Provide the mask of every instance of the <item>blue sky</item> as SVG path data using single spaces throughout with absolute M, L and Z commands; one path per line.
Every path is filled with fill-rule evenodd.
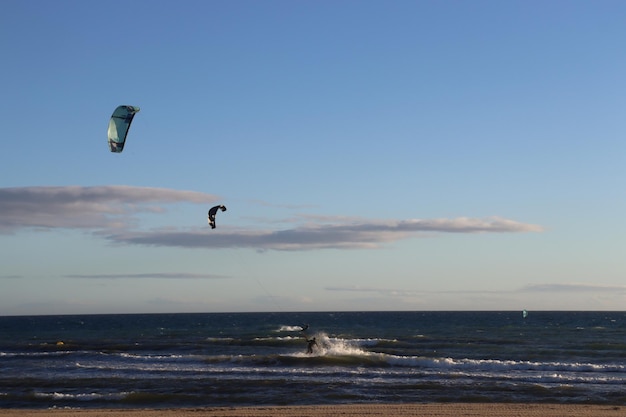
M 626 3 L 619 1 L 181 1 L 5 1 L 0 18 L 0 118 L 4 151 L 0 155 L 0 315 L 169 312 L 379 310 L 623 310 L 626 300 L 626 192 L 626 54 Z M 123 154 L 110 154 L 106 141 L 108 118 L 119 104 L 139 106 Z M 206 222 L 208 207 L 225 204 L 213 231 Z

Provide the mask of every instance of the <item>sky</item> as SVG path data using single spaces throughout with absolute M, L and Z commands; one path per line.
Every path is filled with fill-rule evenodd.
M 377 0 L 307 1 L 159 1 L 5 0 L 0 18 L 0 116 L 3 150 L 0 154 L 0 315 L 208 312 L 430 310 L 624 310 L 626 303 L 626 1 Z M 117 105 L 139 106 L 122 154 L 109 152 L 106 126 Z M 209 207 L 224 204 L 213 230 L 206 221 Z

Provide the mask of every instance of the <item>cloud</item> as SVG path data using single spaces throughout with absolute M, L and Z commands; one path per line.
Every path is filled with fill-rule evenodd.
M 98 186 L 90 187 L 68 186 L 64 187 L 38 187 L 0 188 L 0 233 L 11 233 L 24 228 L 37 229 L 70 228 L 88 231 L 115 243 L 134 245 L 188 248 L 249 248 L 261 251 L 268 250 L 293 251 L 323 249 L 358 249 L 377 248 L 389 243 L 411 238 L 419 235 L 437 233 L 514 233 L 543 231 L 541 226 L 523 223 L 499 217 L 477 218 L 385 220 L 377 220 L 340 216 L 322 216 L 302 214 L 280 221 L 284 229 L 242 229 L 221 227 L 216 231 L 209 231 L 206 227 L 188 230 L 173 227 L 149 230 L 141 230 L 137 214 L 143 212 L 159 213 L 165 211 L 164 204 L 183 203 L 207 204 L 217 200 L 216 196 L 198 192 L 157 188 L 122 186 Z
M 90 187 L 72 186 L 31 187 L 0 188 L 0 234 L 12 233 L 23 228 L 38 228 L 47 229 L 58 228 L 99 229 L 126 228 L 136 224 L 135 214 L 141 212 L 161 212 L 165 209 L 158 205 L 184 202 L 202 204 L 217 201 L 217 196 L 198 192 L 145 187 L 119 186 L 94 186 Z
M 516 294 L 532 292 L 540 293 L 563 292 L 598 293 L 604 292 L 613 293 L 626 293 L 626 285 L 616 285 L 586 284 L 582 283 L 576 284 L 534 284 L 511 290 L 434 290 L 430 291 L 426 290 L 415 290 L 354 286 L 340 286 L 326 287 L 325 290 L 339 292 L 370 293 L 375 293 L 388 296 L 412 296 L 432 294 L 457 294 L 461 295 L 490 294 Z
M 362 221 L 354 223 L 345 218 L 343 223 L 309 225 L 280 230 L 245 230 L 229 229 L 220 232 L 159 230 L 147 231 L 132 231 L 108 234 L 107 238 L 115 242 L 129 244 L 191 248 L 251 248 L 259 250 L 286 250 L 341 249 L 358 249 L 377 248 L 384 244 L 410 238 L 421 233 L 494 233 L 517 232 L 537 232 L 543 230 L 540 226 L 521 223 L 501 218 L 477 219 L 460 218 L 456 219 L 381 221 Z
M 325 290 L 327 291 L 344 292 L 367 293 L 376 293 L 376 294 L 394 297 L 403 297 L 420 296 L 428 293 L 428 291 L 421 291 L 401 289 L 377 288 L 372 287 L 350 286 L 348 287 L 326 287 Z
M 528 285 L 522 288 L 521 291 L 526 292 L 599 292 L 622 292 L 622 293 L 626 292 L 626 285 L 608 285 L 594 284 L 574 283 L 572 284 L 540 284 Z
M 143 279 L 147 278 L 152 279 L 223 279 L 229 278 L 227 276 L 211 274 L 183 273 L 136 273 L 134 274 L 80 274 L 64 275 L 68 278 L 91 279 Z

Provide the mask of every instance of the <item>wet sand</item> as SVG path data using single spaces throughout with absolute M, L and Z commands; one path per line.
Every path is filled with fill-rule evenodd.
M 531 404 L 428 403 L 430 404 L 366 404 L 344 405 L 296 406 L 229 407 L 218 407 L 171 409 L 64 409 L 24 410 L 0 409 L 0 417 L 52 416 L 57 417 L 262 417 L 336 417 L 386 416 L 401 417 L 417 416 L 424 417 L 462 417 L 466 416 L 501 417 L 626 417 L 626 406 L 594 405 Z

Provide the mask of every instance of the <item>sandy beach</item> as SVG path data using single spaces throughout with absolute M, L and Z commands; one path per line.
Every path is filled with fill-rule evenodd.
M 429 417 L 458 417 L 467 416 L 500 417 L 609 417 L 626 416 L 626 407 L 603 405 L 526 404 L 491 404 L 438 403 L 434 404 L 369 404 L 347 405 L 247 407 L 164 409 L 114 409 L 78 410 L 64 409 L 42 410 L 16 410 L 4 409 L 0 410 L 0 417 L 50 416 L 59 417 L 219 417 L 294 417 L 298 416 L 317 417 L 385 416 L 404 417 L 412 416 Z

